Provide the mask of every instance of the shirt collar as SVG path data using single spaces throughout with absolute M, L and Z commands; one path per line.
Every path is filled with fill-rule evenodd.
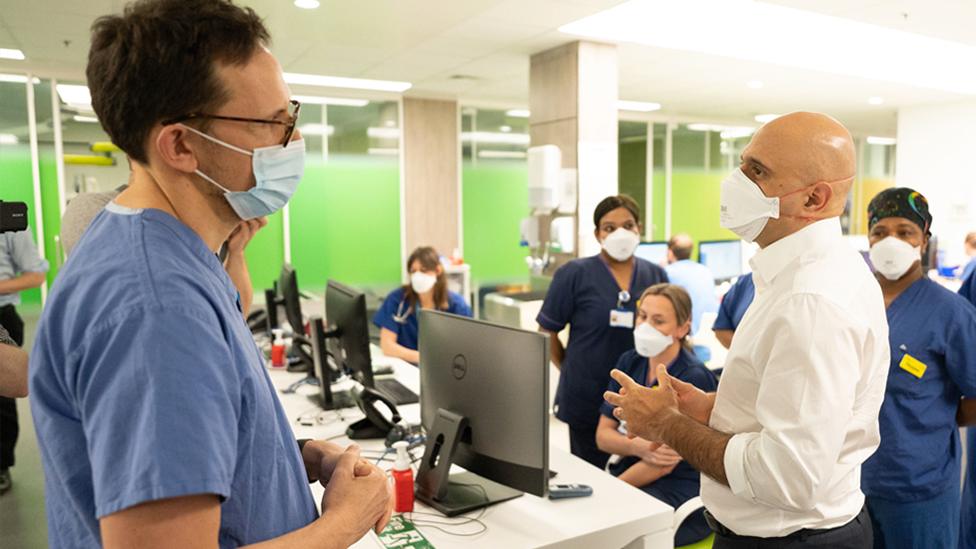
M 749 262 L 753 271 L 763 285 L 769 285 L 792 262 L 802 256 L 836 244 L 842 235 L 839 217 L 834 217 L 818 221 L 761 249 Z

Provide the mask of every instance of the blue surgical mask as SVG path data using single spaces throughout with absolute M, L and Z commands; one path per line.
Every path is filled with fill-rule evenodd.
M 183 127 L 213 142 L 235 151 L 252 157 L 252 166 L 256 185 L 247 191 L 231 191 L 198 169 L 194 173 L 224 191 L 226 200 L 243 221 L 272 214 L 284 207 L 294 193 L 304 173 L 305 147 L 304 140 L 296 140 L 289 143 L 287 147 L 280 145 L 259 148 L 249 151 L 227 143 L 188 126 Z

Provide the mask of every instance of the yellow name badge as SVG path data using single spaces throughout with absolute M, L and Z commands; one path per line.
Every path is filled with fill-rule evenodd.
M 900 368 L 920 379 L 921 379 L 927 369 L 927 365 L 906 353 L 903 357 L 900 363 Z

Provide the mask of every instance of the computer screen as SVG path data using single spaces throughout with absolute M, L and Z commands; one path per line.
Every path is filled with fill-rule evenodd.
M 544 334 L 424 309 L 419 315 L 420 353 L 421 417 L 430 441 L 438 440 L 438 430 L 449 417 L 461 417 L 466 423 L 453 454 L 436 456 L 449 469 L 452 462 L 469 471 L 463 479 L 452 476 L 439 496 L 423 468 L 418 478 L 418 498 L 450 516 L 520 495 L 522 490 L 542 497 L 548 489 L 549 426 L 549 343 Z M 478 489 L 461 489 L 476 484 Z
M 634 255 L 638 257 L 646 260 L 656 265 L 663 265 L 667 263 L 667 258 L 668 246 L 667 242 L 659 241 L 653 242 L 643 242 L 639 244 Z
M 707 266 L 712 273 L 715 280 L 727 280 L 743 274 L 742 263 L 742 240 L 723 240 L 721 241 L 700 241 L 699 246 L 699 262 Z
M 329 328 L 336 330 L 339 344 L 336 349 L 339 356 L 335 356 L 336 362 L 347 371 L 361 384 L 368 387 L 374 387 L 368 333 L 365 297 L 364 293 L 329 279 L 327 285 L 325 299 L 325 319 Z
M 297 275 L 291 264 L 285 264 L 282 268 L 279 278 L 278 287 L 284 306 L 286 317 L 295 334 L 304 335 L 305 331 L 301 308 L 300 295 L 297 280 Z

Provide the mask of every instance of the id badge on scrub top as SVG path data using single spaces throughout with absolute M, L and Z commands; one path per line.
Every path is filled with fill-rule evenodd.
M 615 309 L 611 310 L 609 323 L 610 327 L 633 329 L 634 325 L 634 312 L 625 309 L 623 305 L 630 301 L 630 294 L 626 290 L 622 290 L 618 293 L 618 297 Z

